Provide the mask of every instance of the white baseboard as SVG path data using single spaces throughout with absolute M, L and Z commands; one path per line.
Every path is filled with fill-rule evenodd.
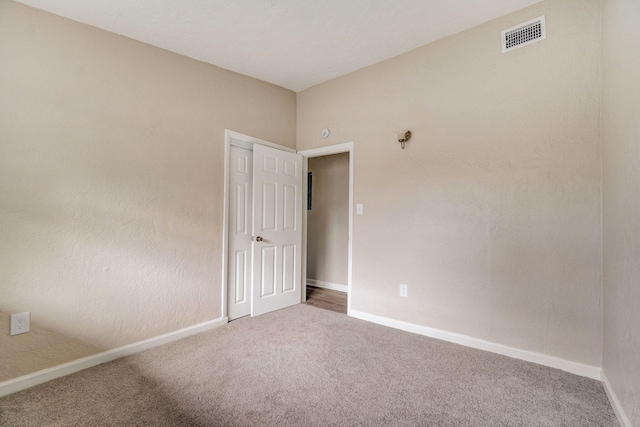
M 600 380 L 602 371 L 600 367 L 593 366 L 570 361 L 552 356 L 534 352 L 522 350 L 464 335 L 392 319 L 354 310 L 350 310 L 347 315 L 363 320 L 422 335 L 470 347 L 503 355 L 522 360 L 558 369 L 593 379 Z
M 348 285 L 329 283 L 331 282 L 326 282 L 314 279 L 307 278 L 306 282 L 307 286 L 311 286 L 321 288 L 339 291 L 342 292 L 348 292 Z
M 222 318 L 198 324 L 176 331 L 124 346 L 49 368 L 20 377 L 2 382 L 0 382 L 0 397 L 20 391 L 51 380 L 60 377 L 74 373 L 90 367 L 94 366 L 136 353 L 190 336 L 202 332 L 213 329 L 228 323 L 228 318 Z
M 605 391 L 607 395 L 621 427 L 633 427 L 630 420 L 623 409 L 619 400 L 609 381 L 604 372 L 603 371 L 601 377 Z

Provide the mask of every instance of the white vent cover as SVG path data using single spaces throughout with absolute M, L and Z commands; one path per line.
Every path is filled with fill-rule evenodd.
M 502 52 L 504 53 L 537 42 L 546 38 L 546 34 L 545 15 L 534 19 L 502 31 Z

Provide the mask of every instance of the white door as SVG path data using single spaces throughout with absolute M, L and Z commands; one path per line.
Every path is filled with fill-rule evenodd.
M 228 287 L 227 298 L 228 316 L 231 320 L 251 314 L 251 284 L 252 230 L 253 166 L 253 152 L 248 149 L 232 145 L 230 149 L 229 166 L 229 191 L 228 270 Z
M 254 145 L 253 160 L 253 264 L 251 310 L 251 315 L 254 316 L 287 307 L 301 302 L 302 193 L 303 179 L 302 155 L 290 153 L 259 145 Z

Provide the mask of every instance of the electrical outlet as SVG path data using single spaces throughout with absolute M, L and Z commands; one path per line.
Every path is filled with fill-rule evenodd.
M 11 315 L 10 330 L 10 335 L 16 335 L 28 332 L 30 331 L 30 312 L 25 312 L 23 313 L 15 314 Z
M 406 284 L 400 284 L 399 287 L 399 293 L 401 297 L 408 297 L 408 285 Z

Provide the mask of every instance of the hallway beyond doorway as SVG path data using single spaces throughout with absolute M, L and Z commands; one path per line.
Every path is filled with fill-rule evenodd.
M 307 299 L 305 304 L 332 311 L 344 314 L 347 314 L 347 293 L 338 291 L 310 286 L 308 285 L 306 289 L 306 293 Z

